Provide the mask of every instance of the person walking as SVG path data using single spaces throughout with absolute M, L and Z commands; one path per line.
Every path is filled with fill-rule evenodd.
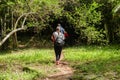
M 63 28 L 61 24 L 58 24 L 58 25 L 60 28 L 60 32 L 64 34 L 65 33 L 65 29 Z
M 56 64 L 57 66 L 60 62 L 61 54 L 64 43 L 65 38 L 63 33 L 60 32 L 60 27 L 58 25 L 56 28 L 56 31 L 54 32 L 53 33 L 51 37 L 51 38 L 54 43 L 54 48 L 56 59 Z
M 65 32 L 65 30 L 60 23 L 58 23 L 58 27 L 60 27 L 60 31 L 63 35 L 64 34 L 65 39 L 67 39 L 68 38 L 68 34 L 66 30 Z M 62 50 L 61 55 L 60 61 L 61 60 L 64 58 L 64 52 Z M 65 40 L 65 41 L 66 41 L 67 40 Z

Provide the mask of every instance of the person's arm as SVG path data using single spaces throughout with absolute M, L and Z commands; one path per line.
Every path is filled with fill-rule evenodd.
M 53 35 L 52 34 L 51 39 L 54 43 L 55 39 Z
M 65 38 L 64 34 L 62 34 L 63 38 L 64 41 L 65 39 Z
M 67 32 L 65 31 L 64 35 L 66 39 L 67 38 L 69 37 L 69 36 Z
M 65 30 L 61 25 L 60 30 L 64 35 Z

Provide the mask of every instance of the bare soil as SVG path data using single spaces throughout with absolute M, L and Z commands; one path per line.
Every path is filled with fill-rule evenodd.
M 69 66 L 67 62 L 63 62 L 58 65 L 56 65 L 56 69 L 58 70 L 56 73 L 48 75 L 48 77 L 43 80 L 71 80 L 71 76 L 73 75 L 74 70 Z

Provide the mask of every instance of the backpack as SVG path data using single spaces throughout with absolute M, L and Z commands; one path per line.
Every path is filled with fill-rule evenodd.
M 66 43 L 65 42 L 60 34 L 58 34 L 57 39 L 56 37 L 55 44 L 58 46 L 62 46 Z

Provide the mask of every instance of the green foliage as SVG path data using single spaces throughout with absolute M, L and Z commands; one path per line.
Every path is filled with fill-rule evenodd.
M 87 27 L 87 29 L 83 30 L 84 33 L 83 34 L 87 36 L 88 42 L 88 44 L 94 43 L 98 42 L 97 43 L 99 42 L 99 44 L 103 44 L 107 43 L 105 39 L 104 41 L 105 34 L 104 36 L 102 29 L 101 31 L 99 31 L 93 27 Z
M 101 41 L 104 39 L 105 35 L 102 35 L 105 33 L 98 31 L 100 22 L 102 19 L 101 19 L 102 17 L 101 12 L 97 10 L 101 5 L 95 2 L 93 2 L 89 4 L 87 3 L 88 4 L 82 3 L 84 4 L 80 3 L 76 3 L 76 5 L 82 4 L 83 5 L 76 7 L 78 6 L 73 6 L 74 8 L 74 10 L 70 12 L 67 12 L 67 10 L 65 14 L 68 19 L 69 23 L 70 23 L 75 26 L 74 27 L 76 30 L 76 34 L 77 32 L 78 31 L 79 31 L 78 34 L 81 34 L 82 38 L 87 37 L 88 41 L 88 43 L 93 43 L 97 41 L 98 43 L 101 39 Z
M 2 26 L 3 31 L 2 33 L 2 37 L 6 36 L 6 34 L 14 29 L 14 26 L 17 19 L 22 15 L 26 13 L 34 13 L 27 16 L 27 21 L 26 19 L 25 26 L 28 27 L 37 27 L 36 30 L 39 33 L 42 29 L 43 31 L 46 27 L 50 27 L 52 31 L 53 30 L 51 26 L 58 24 L 56 23 L 59 22 L 63 22 L 61 23 L 68 27 L 68 32 L 70 32 L 69 30 L 71 27 L 72 26 L 75 30 L 76 31 L 75 34 L 79 35 L 79 36 L 76 41 L 85 40 L 86 40 L 86 43 L 90 44 L 94 43 L 98 43 L 100 44 L 110 42 L 109 40 L 113 41 L 115 38 L 119 38 L 119 20 L 120 16 L 119 15 L 120 6 L 120 1 L 118 0 L 86 0 L 88 1 L 82 0 L 39 0 L 15 0 L 2 0 L 0 3 L 0 9 L 1 15 L 0 17 L 2 21 L 0 23 Z M 18 26 L 16 27 L 21 27 L 23 21 L 25 16 L 23 16 L 18 23 Z M 63 19 L 63 21 L 59 21 L 61 19 Z M 106 25 L 106 29 L 105 27 L 104 25 Z M 47 37 L 49 36 L 47 35 L 46 35 Z M 3 28 L 4 26 L 4 30 Z
M 113 8 L 113 14 L 117 13 L 120 9 L 120 4 L 119 4 L 114 7 L 116 8 Z

